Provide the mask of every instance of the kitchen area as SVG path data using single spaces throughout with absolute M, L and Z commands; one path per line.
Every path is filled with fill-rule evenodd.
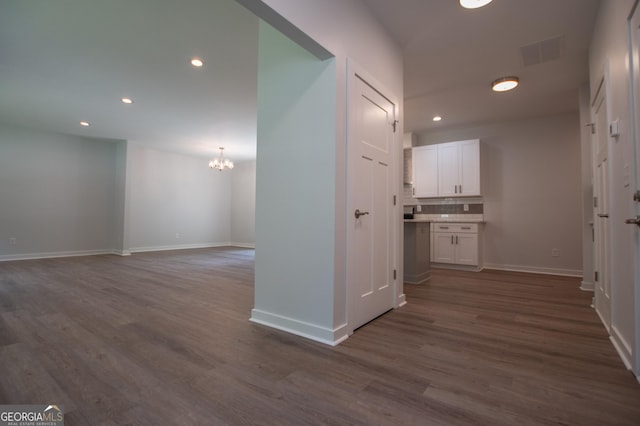
M 404 154 L 404 257 L 405 284 L 422 284 L 431 278 L 431 268 L 443 268 L 473 271 L 483 270 L 482 237 L 485 222 L 481 187 L 480 162 L 480 139 L 473 139 L 419 146 L 417 134 L 406 133 L 403 140 Z

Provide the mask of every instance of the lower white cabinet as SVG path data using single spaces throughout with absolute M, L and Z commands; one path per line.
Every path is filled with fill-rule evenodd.
M 431 262 L 452 265 L 457 265 L 470 266 L 477 270 L 481 269 L 481 224 L 475 223 L 431 223 Z

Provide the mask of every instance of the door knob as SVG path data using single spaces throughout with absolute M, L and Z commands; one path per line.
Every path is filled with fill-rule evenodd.
M 640 216 L 636 216 L 635 218 L 625 220 L 625 223 L 628 224 L 634 224 L 640 227 Z
M 359 216 L 367 215 L 370 213 L 368 212 L 362 212 L 358 209 L 356 209 L 354 214 L 356 219 L 358 219 L 361 217 Z

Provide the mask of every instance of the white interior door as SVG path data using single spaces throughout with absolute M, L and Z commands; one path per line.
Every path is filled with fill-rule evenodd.
M 606 109 L 606 101 L 605 84 L 601 84 L 594 105 L 595 122 L 594 153 L 594 221 L 595 237 L 594 246 L 596 279 L 595 288 L 595 307 L 606 328 L 610 330 L 611 320 L 611 303 L 610 238 L 609 201 L 609 173 L 608 150 L 608 123 Z
M 348 227 L 347 231 L 348 257 L 349 327 L 355 329 L 394 307 L 394 274 L 393 262 L 395 239 L 393 220 L 393 176 L 395 107 L 386 97 L 355 73 L 350 78 L 348 165 Z

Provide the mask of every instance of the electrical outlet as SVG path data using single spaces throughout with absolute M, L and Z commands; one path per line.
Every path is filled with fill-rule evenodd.
M 180 234 L 178 233 L 176 233 L 175 236 L 176 239 L 179 239 L 180 238 Z
M 421 212 L 422 210 L 422 206 L 419 204 L 417 204 L 416 207 L 416 212 Z
M 468 212 L 469 210 L 469 204 L 463 204 L 463 211 Z
M 9 245 L 16 245 L 17 240 L 16 239 L 15 237 L 10 237 L 9 240 Z
M 553 257 L 559 257 L 559 249 L 557 248 L 553 248 L 551 251 L 552 258 Z

